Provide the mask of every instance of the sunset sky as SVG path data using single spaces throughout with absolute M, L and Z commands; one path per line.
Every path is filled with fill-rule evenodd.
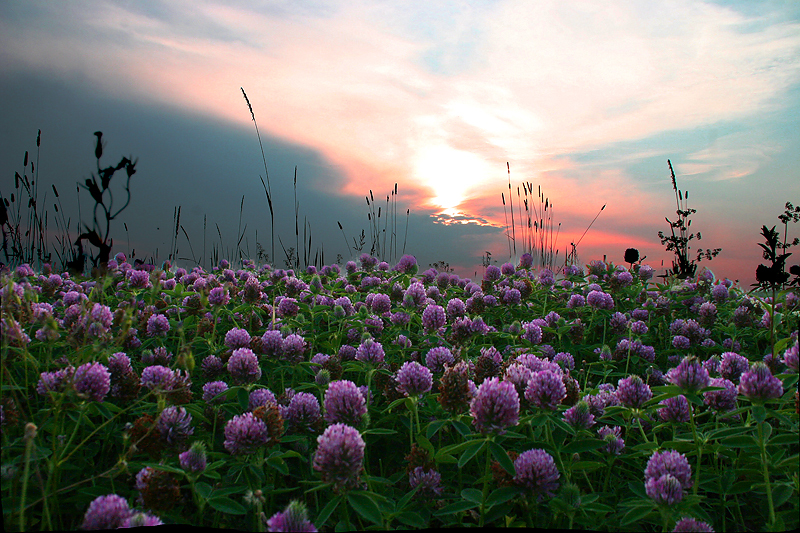
M 201 258 L 205 242 L 206 257 L 221 240 L 225 249 L 235 249 L 242 197 L 243 248 L 255 259 L 256 240 L 270 253 L 269 209 L 259 175 L 266 178 L 255 127 L 240 88 L 247 92 L 261 133 L 276 212 L 276 231 L 285 247 L 295 246 L 294 166 L 301 239 L 305 219 L 313 234 L 312 253 L 324 245 L 325 263 L 355 258 L 353 236 L 370 233 L 365 197 L 371 192 L 385 224 L 387 194 L 396 207 L 397 248 L 383 258 L 396 263 L 405 247 L 423 266 L 443 259 L 462 276 L 482 275 L 481 256 L 488 250 L 500 265 L 510 259 L 503 198 L 519 223 L 517 188 L 532 183 L 531 207 L 547 200 L 559 265 L 574 241 L 581 265 L 604 256 L 620 265 L 626 248 L 635 247 L 660 274 L 673 261 L 657 238 L 677 209 L 667 159 L 674 165 L 678 188 L 689 193 L 693 230 L 702 232 L 701 248 L 723 248 L 717 259 L 699 264 L 748 286 L 761 259 L 760 227 L 778 225 L 785 202 L 800 203 L 800 1 L 537 1 L 243 1 L 4 0 L 0 5 L 0 194 L 9 197 L 27 149 L 35 157 L 37 130 L 43 130 L 39 161 L 39 201 L 52 207 L 55 183 L 75 237 L 78 214 L 75 183 L 95 170 L 94 131 L 104 132 L 104 167 L 130 155 L 139 158 L 129 207 L 112 223 L 113 250 L 165 260 L 174 234 L 173 214 L 177 205 L 192 246 L 180 232 L 179 256 Z M 91 221 L 91 197 L 81 190 L 81 217 Z M 515 228 L 517 258 L 524 250 L 521 227 Z M 123 189 L 114 189 L 115 206 L 125 202 Z M 789 224 L 789 239 L 800 235 L 800 224 Z M 277 265 L 285 256 L 276 241 Z M 800 250 L 788 262 L 800 263 Z

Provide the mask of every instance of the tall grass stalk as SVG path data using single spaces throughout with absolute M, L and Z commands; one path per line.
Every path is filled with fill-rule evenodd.
M 274 213 L 271 189 L 266 161 L 262 142 L 260 138 L 260 134 L 258 130 L 257 123 L 252 107 L 243 87 L 241 89 L 251 115 L 257 134 L 262 155 L 262 159 L 264 164 L 267 181 L 266 185 L 264 185 L 264 180 L 259 175 L 267 197 L 268 205 L 270 212 L 271 234 L 271 259 L 275 261 L 275 251 L 274 242 L 275 238 L 274 227 Z

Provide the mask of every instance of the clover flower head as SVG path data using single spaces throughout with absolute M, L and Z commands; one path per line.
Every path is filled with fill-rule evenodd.
M 490 432 L 502 434 L 507 428 L 518 424 L 520 407 L 519 396 L 513 384 L 506 381 L 500 381 L 496 378 L 485 379 L 477 389 L 477 393 L 470 405 L 470 413 L 473 418 L 473 423 L 478 431 L 485 434 Z
M 352 381 L 346 380 L 337 380 L 330 382 L 323 401 L 325 413 L 325 420 L 330 424 L 342 423 L 357 427 L 367 412 L 366 400 L 357 386 Z
M 559 485 L 558 481 L 560 476 L 553 457 L 543 449 L 530 449 L 520 454 L 514 462 L 516 474 L 513 479 L 514 483 L 534 493 L 540 500 L 545 496 L 553 496 Z
M 365 443 L 357 429 L 346 424 L 337 423 L 328 427 L 317 439 L 318 446 L 313 458 L 313 468 L 322 474 L 323 481 L 333 483 L 335 491 L 349 490 L 358 486 L 360 474 L 363 466 Z
M 406 361 L 397 372 L 396 379 L 398 383 L 397 387 L 397 391 L 407 396 L 420 396 L 430 391 L 432 387 L 432 373 L 428 368 L 415 361 Z

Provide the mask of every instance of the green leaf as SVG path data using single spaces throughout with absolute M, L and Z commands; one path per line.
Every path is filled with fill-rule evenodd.
M 725 438 L 720 441 L 721 444 L 726 447 L 741 448 L 757 448 L 758 444 L 756 440 L 753 436 L 749 435 L 739 435 Z
M 486 442 L 485 440 L 476 440 L 472 441 L 469 441 L 470 445 L 462 452 L 460 457 L 458 461 L 458 467 L 461 468 L 465 465 L 485 446 Z
M 400 511 L 404 509 L 408 504 L 416 493 L 417 493 L 419 486 L 411 490 L 407 493 L 397 502 L 396 506 L 396 510 Z
M 512 477 L 516 475 L 516 473 L 514 465 L 504 448 L 499 444 L 491 440 L 489 444 L 492 455 L 498 462 L 503 469 Z
M 266 459 L 266 463 L 280 473 L 285 476 L 289 476 L 289 469 L 285 462 L 282 458 L 278 457 L 270 457 Z
M 767 413 L 766 408 L 762 405 L 754 405 L 752 409 L 752 413 L 755 420 L 760 423 L 763 423 L 766 418 Z
M 364 518 L 380 526 L 384 520 L 381 512 L 371 493 L 367 491 L 352 491 L 347 494 L 347 499 L 353 509 Z
M 245 507 L 230 498 L 222 496 L 215 496 L 207 500 L 209 505 L 213 508 L 223 513 L 235 515 L 242 515 L 247 513 Z
M 439 510 L 434 513 L 434 515 L 439 516 L 444 516 L 461 512 L 478 507 L 479 505 L 478 503 L 462 500 L 448 505 Z
M 172 473 L 181 474 L 185 473 L 183 469 L 171 466 L 161 464 L 151 463 L 143 463 L 145 467 L 149 467 L 155 470 L 160 470 Z
M 629 510 L 623 517 L 620 523 L 620 525 L 624 526 L 638 521 L 644 518 L 651 513 L 653 509 L 652 505 L 649 506 L 635 507 Z
M 575 435 L 575 430 L 561 418 L 557 418 L 553 417 L 551 421 L 554 425 L 558 427 L 570 435 Z
M 495 490 L 488 495 L 485 506 L 490 507 L 504 503 L 524 493 L 524 489 L 514 486 L 509 487 L 502 487 Z
M 197 482 L 194 486 L 196 493 L 204 499 L 208 499 L 212 492 L 212 487 L 208 484 L 204 482 Z
M 474 503 L 481 504 L 482 502 L 482 493 L 480 490 L 473 488 L 466 488 L 461 491 L 461 495 L 463 499 Z
M 453 426 L 461 435 L 465 437 L 471 434 L 469 427 L 464 423 L 457 420 L 452 421 Z
M 605 466 L 603 463 L 595 461 L 579 461 L 572 464 L 571 469 L 573 471 L 582 471 L 591 472 L 599 469 Z
M 427 425 L 426 432 L 426 438 L 431 439 L 447 422 L 447 420 L 434 420 Z
M 337 496 L 330 500 L 322 509 L 314 522 L 315 526 L 319 531 L 331 515 L 336 509 L 343 498 L 343 496 Z
M 243 410 L 247 410 L 249 406 L 249 395 L 247 391 L 243 388 L 238 388 L 237 393 L 237 399 L 240 406 Z
M 421 434 L 417 434 L 415 439 L 419 446 L 429 453 L 432 458 L 435 454 L 435 450 L 432 444 L 429 439 L 425 437 Z
M 773 502 L 774 508 L 778 508 L 788 500 L 792 496 L 793 492 L 793 487 L 788 484 L 777 484 L 772 487 Z
M 368 434 L 379 435 L 390 435 L 397 434 L 396 430 L 385 428 L 372 428 L 366 430 L 362 432 L 362 435 Z
M 428 528 L 428 521 L 424 520 L 417 512 L 404 511 L 397 516 L 397 520 L 404 524 L 412 527 L 418 529 L 423 529 Z
M 596 450 L 602 447 L 606 444 L 603 440 L 595 439 L 584 439 L 572 441 L 561 449 L 562 452 L 567 453 L 579 453 Z

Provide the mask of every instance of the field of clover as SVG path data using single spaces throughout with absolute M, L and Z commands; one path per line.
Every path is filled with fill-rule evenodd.
M 236 270 L 224 259 L 210 271 L 130 263 L 120 252 L 92 279 L 45 267 L 37 274 L 26 263 L 2 274 L 2 502 L 4 531 L 102 529 L 164 523 L 258 531 L 356 530 L 486 526 L 589 529 L 607 531 L 729 531 L 784 530 L 798 528 L 798 327 L 800 296 L 773 280 L 771 292 L 748 292 L 706 269 L 686 279 L 668 278 L 660 285 L 641 261 L 625 266 L 595 260 L 584 267 L 569 265 L 557 276 L 522 254 L 519 264 L 488 265 L 480 283 L 432 268 L 423 271 L 409 254 L 392 265 L 365 253 L 358 261 L 292 271 L 246 261 Z

